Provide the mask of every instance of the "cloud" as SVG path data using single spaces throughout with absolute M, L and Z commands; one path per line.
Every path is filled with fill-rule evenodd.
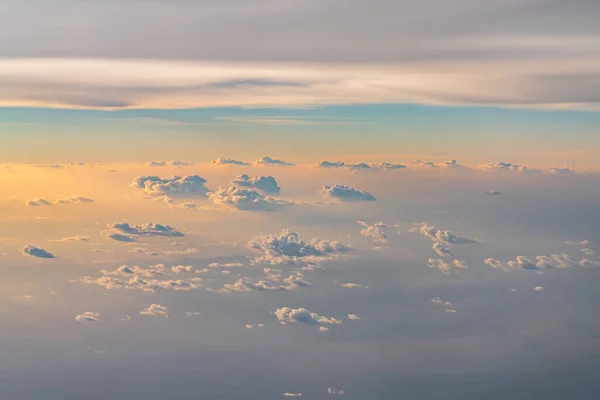
M 61 239 L 54 240 L 52 240 L 50 241 L 54 243 L 71 242 L 89 242 L 90 240 L 90 238 L 85 236 L 74 236 L 70 237 L 66 237 Z
M 158 304 L 153 304 L 148 307 L 140 312 L 140 315 L 149 316 L 162 316 L 166 318 L 168 318 L 169 317 L 168 312 L 168 308 Z
M 283 307 L 275 310 L 274 314 L 282 325 L 289 323 L 295 323 L 313 325 L 328 325 L 341 324 L 343 321 L 330 317 L 323 316 L 311 312 L 303 308 L 294 309 L 287 307 Z
M 190 166 L 193 165 L 193 162 L 182 161 L 176 160 L 175 160 L 167 162 L 168 161 L 152 161 L 146 164 L 147 166 L 154 167 L 163 167 L 167 166 L 176 167 Z
M 499 172 L 506 171 L 516 172 L 533 173 L 537 173 L 541 172 L 540 170 L 531 168 L 517 164 L 513 164 L 508 162 L 504 162 L 500 161 L 500 162 L 489 163 L 482 166 L 483 169 L 490 171 L 495 171 Z
M 249 166 L 252 164 L 251 163 L 243 161 L 226 158 L 217 158 L 219 159 L 212 160 L 210 163 L 213 165 L 226 165 L 245 166 Z
M 442 243 L 438 242 L 434 242 L 432 249 L 441 257 L 454 257 L 449 248 L 443 245 Z
M 262 263 L 276 265 L 313 264 L 317 264 L 321 261 L 337 257 L 354 249 L 351 246 L 343 244 L 337 241 L 333 241 L 314 238 L 308 241 L 301 239 L 297 233 L 288 229 L 282 231 L 278 234 L 273 234 L 255 237 L 248 243 L 247 247 L 260 255 L 252 259 L 256 263 Z
M 100 322 L 100 318 L 99 320 L 100 315 L 99 313 L 89 312 L 83 312 L 85 313 L 76 316 L 75 318 L 77 322 Z
M 238 292 L 267 291 L 286 291 L 295 290 L 301 287 L 306 287 L 311 285 L 311 283 L 304 280 L 303 273 L 297 272 L 281 280 L 276 277 L 271 276 L 271 279 L 264 279 L 254 283 L 247 278 L 241 278 L 233 284 L 225 284 L 219 292 L 224 293 Z
M 137 241 L 133 238 L 129 236 L 117 233 L 112 233 L 108 235 L 108 237 L 114 240 L 122 242 L 135 242 Z
M 180 237 L 185 236 L 183 233 L 175 229 L 169 225 L 165 225 L 152 223 L 136 224 L 131 225 L 128 223 L 114 223 L 108 225 L 108 229 L 116 230 L 128 235 L 151 236 Z
M 78 280 L 82 283 L 101 286 L 108 290 L 119 289 L 130 289 L 153 293 L 158 290 L 187 291 L 200 288 L 202 279 L 197 277 L 186 280 L 173 278 L 181 274 L 188 275 L 197 272 L 190 266 L 177 265 L 169 268 L 162 264 L 157 264 L 144 267 L 124 265 L 112 271 L 101 270 L 102 277 L 94 278 L 87 276 L 82 277 Z
M 242 174 L 233 180 L 231 183 L 242 187 L 248 187 L 257 189 L 262 191 L 266 193 L 275 194 L 279 194 L 281 190 L 277 182 L 274 177 L 270 176 L 259 176 L 251 177 L 246 174 Z
M 563 168 L 551 167 L 547 169 L 546 172 L 550 174 L 561 175 L 571 175 L 575 173 L 576 172 L 571 169 L 567 168 Z
M 220 188 L 213 192 L 209 193 L 209 197 L 215 205 L 222 205 L 228 208 L 247 211 L 263 211 L 274 210 L 288 203 L 262 193 L 256 189 L 235 185 L 227 188 L 220 187 Z
M 422 223 L 417 229 L 419 232 L 431 240 L 435 242 L 439 242 L 445 244 L 467 244 L 478 243 L 477 240 L 461 237 L 454 234 L 448 230 L 439 230 L 432 226 Z M 415 229 L 413 227 L 413 232 Z
M 210 268 L 235 268 L 242 267 L 245 265 L 241 263 L 221 263 L 213 262 L 215 263 L 211 263 L 207 266 Z
M 535 285 L 534 290 L 539 292 L 544 290 L 546 289 L 542 286 L 536 286 Z
M 294 164 L 283 161 L 279 159 L 274 159 L 270 157 L 266 156 L 265 156 L 254 162 L 255 165 L 271 165 L 286 166 L 290 166 Z
M 296 393 L 286 392 L 282 394 L 282 395 L 286 397 L 301 397 L 304 395 L 301 393 Z
M 210 191 L 205 185 L 207 180 L 197 175 L 179 176 L 173 176 L 169 178 L 161 178 L 157 176 L 149 176 L 144 175 L 134 178 L 131 187 L 143 190 L 147 194 L 151 196 L 193 197 L 206 197 Z
M 21 252 L 25 255 L 27 255 L 38 258 L 43 258 L 48 259 L 55 258 L 55 256 L 51 253 L 42 248 L 39 248 L 33 245 L 29 244 L 21 248 Z
M 500 269 L 506 271 L 516 270 L 520 269 L 525 270 L 554 269 L 560 269 L 569 268 L 579 264 L 584 265 L 572 259 L 572 257 L 565 253 L 559 254 L 552 254 L 549 256 L 536 256 L 535 261 L 525 256 L 521 255 L 517 256 L 516 259 L 504 263 L 493 258 L 487 258 L 484 263 L 496 269 Z M 584 262 L 585 259 L 581 261 Z
M 264 324 L 260 324 L 261 323 L 257 324 L 246 324 L 245 327 L 247 329 L 264 328 Z
M 433 269 L 438 269 L 442 274 L 449 275 L 452 271 L 457 272 L 468 268 L 464 261 L 455 259 L 451 262 L 447 262 L 441 259 L 429 258 L 428 262 L 428 266 Z
M 32 207 L 48 206 L 64 204 L 68 204 L 89 203 L 96 201 L 95 200 L 87 198 L 80 196 L 73 196 L 65 198 L 58 198 L 54 203 L 46 199 L 40 198 L 34 200 L 30 200 L 26 201 L 26 205 Z
M 350 289 L 359 288 L 365 288 L 365 286 L 361 284 L 351 283 L 353 282 L 348 282 L 340 285 L 345 288 L 352 288 Z
M 458 163 L 455 159 L 449 161 L 443 162 L 427 162 L 419 160 L 415 160 L 410 162 L 412 164 L 418 167 L 427 168 L 453 168 L 462 169 L 466 166 Z
M 328 393 L 330 395 L 343 395 L 344 393 L 344 391 L 340 389 L 334 388 L 328 388 L 327 394 Z
M 436 304 L 445 305 L 452 305 L 451 303 L 447 301 L 444 301 L 440 298 L 438 297 L 434 297 L 430 299 L 431 302 Z
M 375 201 L 376 199 L 373 195 L 363 190 L 359 190 L 348 186 L 342 185 L 336 185 L 332 186 L 324 186 L 320 192 L 322 196 L 332 198 L 343 202 L 364 201 Z
M 592 256 L 596 256 L 596 252 L 595 251 L 588 248 L 583 248 L 579 250 L 586 255 L 592 257 Z
M 346 168 L 353 171 L 358 171 L 371 170 L 375 171 L 380 170 L 384 171 L 402 169 L 406 168 L 406 166 L 401 164 L 395 164 L 384 162 L 378 164 L 370 163 L 361 163 L 353 164 L 342 162 L 336 162 L 322 161 L 317 163 L 316 168 Z
M 362 221 L 358 221 L 358 224 L 362 226 L 363 228 L 360 233 L 363 236 L 372 238 L 373 242 L 381 244 L 387 244 L 388 242 L 387 235 L 385 230 L 388 226 L 384 223 L 380 222 L 373 224 L 369 224 Z
M 500 191 L 492 190 L 487 190 L 489 191 L 484 191 L 483 194 L 493 196 L 503 195 L 502 194 Z
M 588 240 L 576 241 L 571 240 L 567 240 L 565 243 L 572 246 L 583 246 L 588 244 L 589 242 Z
M 348 314 L 347 319 L 352 320 L 360 320 L 360 316 L 359 318 L 356 314 Z

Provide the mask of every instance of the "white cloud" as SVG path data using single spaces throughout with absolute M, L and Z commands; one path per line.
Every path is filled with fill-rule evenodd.
M 352 320 L 360 320 L 360 316 L 359 318 L 356 314 L 348 314 L 347 319 Z
M 283 230 L 279 234 L 273 235 L 257 236 L 248 243 L 247 247 L 251 250 L 260 254 L 258 257 L 254 258 L 254 263 L 262 263 L 275 265 L 282 264 L 316 264 L 321 261 L 337 257 L 342 254 L 352 251 L 352 247 L 339 242 L 314 238 L 307 242 L 300 238 L 297 233 L 287 230 Z
M 282 395 L 286 397 L 301 397 L 304 395 L 301 393 L 296 393 L 286 392 L 282 394 Z
M 260 323 L 258 324 L 247 324 L 246 323 L 245 328 L 248 329 L 263 328 L 264 326 L 265 325 Z
M 447 262 L 443 260 L 439 259 L 429 258 L 428 265 L 430 268 L 439 270 L 441 273 L 446 275 L 453 271 L 458 272 L 461 270 L 469 268 L 464 261 L 455 259 L 451 262 Z
M 343 395 L 344 393 L 344 391 L 340 389 L 334 388 L 328 388 L 328 394 L 331 395 Z
M 91 238 L 84 236 L 74 236 L 70 237 L 66 237 L 61 239 L 52 240 L 50 241 L 54 243 L 71 242 L 89 242 Z
M 381 222 L 370 224 L 366 223 L 362 221 L 356 221 L 364 228 L 360 232 L 362 236 L 368 237 L 372 238 L 373 242 L 381 244 L 387 244 L 388 242 L 387 235 L 385 230 L 388 226 Z
M 88 312 L 83 312 L 85 313 L 76 316 L 75 318 L 77 322 L 98 322 L 100 321 L 99 316 L 100 318 L 100 313 Z
M 361 284 L 351 283 L 353 282 L 348 282 L 340 285 L 345 288 L 352 288 L 350 289 L 357 288 L 365 288 L 365 286 Z
M 149 176 L 144 175 L 134 178 L 130 187 L 143 190 L 146 194 L 153 196 L 191 197 L 206 197 L 210 191 L 205 185 L 207 180 L 197 175 L 178 176 L 174 176 L 167 178 L 161 178 L 157 176 Z
M 496 269 L 507 271 L 518 269 L 528 270 L 551 269 L 560 269 L 573 267 L 579 263 L 566 253 L 562 253 L 560 254 L 552 254 L 549 256 L 536 256 L 535 261 L 525 256 L 521 255 L 517 256 L 515 260 L 512 260 L 505 263 L 502 262 L 493 258 L 487 258 L 484 263 Z
M 483 169 L 490 171 L 496 171 L 500 172 L 505 171 L 518 172 L 533 173 L 537 173 L 542 172 L 537 169 L 529 168 L 525 166 L 517 164 L 513 164 L 509 162 L 504 162 L 500 161 L 500 162 L 489 163 L 482 166 Z
M 302 273 L 297 272 L 281 280 L 271 274 L 270 279 L 264 279 L 253 283 L 249 278 L 242 278 L 238 280 L 233 284 L 226 284 L 218 291 L 222 293 L 239 292 L 266 291 L 285 291 L 294 290 L 301 287 L 311 286 L 311 283 L 305 280 Z
M 435 162 L 427 161 L 427 162 L 419 160 L 415 160 L 410 162 L 412 164 L 418 167 L 427 168 L 453 168 L 462 169 L 466 166 L 459 164 L 456 160 L 452 160 L 444 162 Z
M 241 263 L 221 263 L 213 262 L 215 263 L 211 263 L 207 266 L 210 268 L 235 268 L 242 267 L 245 265 Z
M 322 161 L 317 163 L 316 168 L 346 168 L 352 171 L 364 171 L 368 170 L 375 171 L 381 170 L 383 171 L 403 169 L 407 166 L 400 164 L 396 164 L 384 162 L 378 164 L 361 162 L 363 163 L 352 164 L 343 162 L 338 162 Z
M 70 197 L 62 198 L 58 198 L 53 202 L 46 199 L 40 198 L 34 200 L 30 200 L 26 201 L 26 205 L 33 207 L 49 206 L 56 205 L 68 204 L 91 203 L 96 201 L 92 199 L 79 196 L 72 196 Z
M 167 166 L 176 167 L 190 166 L 193 165 L 193 162 L 182 161 L 176 160 L 172 160 L 174 161 L 152 161 L 146 164 L 147 166 L 154 167 L 163 167 Z
M 439 242 L 445 244 L 465 244 L 478 243 L 477 240 L 461 237 L 454 234 L 448 230 L 439 230 L 432 226 L 423 223 L 416 229 L 422 234 L 431 240 L 435 242 Z
M 330 328 L 325 326 L 320 326 L 319 329 L 320 332 L 329 332 L 330 330 Z
M 266 156 L 264 156 L 254 162 L 255 165 L 265 165 L 286 166 L 290 166 L 294 164 L 287 162 L 286 162 L 279 159 L 274 159 L 270 157 Z
M 363 190 L 355 189 L 351 187 L 343 185 L 338 185 L 330 186 L 324 185 L 320 192 L 322 196 L 335 199 L 341 201 L 375 201 L 376 199 L 372 194 Z
M 571 240 L 567 240 L 565 243 L 572 246 L 584 246 L 588 244 L 589 242 L 588 240 L 576 241 Z
M 274 313 L 282 325 L 289 323 L 295 323 L 313 325 L 328 325 L 341 324 L 343 321 L 330 317 L 323 316 L 311 312 L 303 308 L 294 309 L 287 307 L 276 309 Z
M 227 165 L 244 166 L 248 166 L 252 164 L 244 161 L 243 161 L 225 158 L 217 158 L 219 159 L 212 160 L 210 163 L 213 165 Z
M 593 257 L 596 256 L 596 252 L 595 251 L 588 248 L 583 248 L 579 250 L 587 256 Z
M 148 307 L 140 312 L 140 315 L 149 316 L 162 316 L 166 318 L 168 318 L 169 317 L 168 312 L 168 308 L 158 304 L 153 304 Z
M 27 255 L 38 258 L 43 258 L 48 259 L 55 258 L 55 256 L 51 253 L 42 248 L 39 248 L 33 245 L 29 244 L 20 249 L 23 255 Z
M 536 286 L 535 285 L 534 290 L 539 292 L 544 290 L 546 289 L 542 286 Z
M 215 205 L 221 205 L 238 210 L 251 211 L 260 211 L 273 210 L 287 203 L 268 195 L 265 195 L 258 190 L 253 188 L 241 187 L 236 185 L 226 188 L 221 187 L 208 195 Z
M 431 302 L 436 304 L 445 305 L 451 305 L 451 303 L 447 301 L 445 301 L 438 297 L 434 297 L 430 299 Z

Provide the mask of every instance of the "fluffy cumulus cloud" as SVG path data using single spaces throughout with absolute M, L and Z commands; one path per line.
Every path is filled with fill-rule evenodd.
M 295 323 L 311 325 L 320 325 L 320 326 L 341 324 L 342 320 L 331 317 L 322 316 L 316 313 L 311 312 L 306 309 L 302 308 L 295 309 L 287 307 L 283 307 L 275 310 L 274 314 L 282 325 L 289 323 Z
M 253 282 L 247 278 L 241 278 L 233 284 L 227 284 L 218 292 L 225 293 L 237 292 L 270 291 L 286 291 L 293 290 L 311 285 L 311 283 L 305 280 L 302 273 L 297 272 L 285 278 L 281 278 L 280 275 L 269 274 L 268 278 Z
M 169 225 L 150 223 L 138 224 L 120 223 L 108 224 L 109 230 L 118 231 L 126 235 L 149 236 L 181 237 L 185 235 Z
M 290 265 L 297 264 L 316 264 L 324 260 L 337 257 L 354 249 L 351 246 L 335 241 L 314 238 L 308 241 L 301 239 L 297 233 L 288 230 L 282 230 L 279 234 L 273 234 L 256 237 L 249 242 L 247 247 L 260 255 L 252 259 L 256 263 L 262 263 L 275 265 L 282 264 L 286 264 Z
M 233 180 L 231 184 L 237 185 L 243 187 L 248 187 L 257 189 L 270 194 L 279 194 L 281 190 L 277 182 L 274 177 L 270 176 L 259 176 L 251 177 L 246 174 L 242 174 Z
M 162 316 L 166 318 L 169 316 L 167 307 L 157 304 L 153 304 L 148 307 L 140 312 L 140 315 L 149 316 Z
M 352 188 L 351 186 L 340 185 L 329 186 L 325 185 L 320 192 L 322 196 L 344 202 L 367 201 L 375 201 L 376 199 L 372 194 L 366 191 Z
M 124 265 L 112 271 L 101 270 L 101 277 L 94 278 L 89 276 L 82 277 L 78 280 L 82 283 L 100 286 L 108 290 L 119 289 L 130 289 L 153 293 L 158 290 L 186 291 L 199 288 L 201 287 L 200 283 L 202 279 L 192 275 L 198 272 L 190 266 L 178 265 L 169 268 L 163 264 L 157 264 L 144 267 Z M 187 280 L 178 278 L 181 274 L 188 276 Z
M 418 230 L 422 234 L 431 240 L 435 242 L 439 242 L 445 244 L 465 244 L 478 243 L 478 241 L 476 240 L 458 236 L 454 234 L 448 230 L 439 230 L 434 227 L 429 225 L 423 222 L 418 228 L 412 230 Z
M 174 176 L 167 178 L 162 178 L 150 175 L 144 175 L 136 177 L 132 182 L 131 186 L 137 189 L 143 190 L 145 194 L 152 196 L 190 197 L 206 197 L 210 191 L 205 185 L 207 180 L 197 175 L 178 176 Z
M 209 193 L 209 197 L 215 205 L 224 206 L 228 208 L 247 211 L 262 211 L 273 210 L 287 203 L 268 195 L 255 188 L 234 185 L 226 188 L 221 187 L 213 192 Z
M 239 160 L 232 159 L 226 158 L 217 158 L 219 159 L 212 160 L 210 163 L 213 165 L 226 165 L 243 166 L 247 166 L 251 165 L 251 163 Z
M 508 162 L 504 162 L 500 161 L 501 162 L 495 162 L 486 164 L 481 167 L 485 170 L 502 172 L 503 171 L 519 172 L 530 173 L 536 173 L 541 172 L 540 170 L 531 168 L 521 165 Z
M 274 159 L 270 157 L 266 156 L 265 156 L 254 162 L 255 165 L 264 165 L 285 166 L 290 166 L 294 164 L 287 162 L 286 162 L 279 159 Z
M 362 221 L 358 221 L 358 224 L 364 228 L 360 232 L 362 236 L 368 237 L 372 239 L 374 243 L 381 244 L 387 244 L 388 242 L 387 235 L 385 230 L 388 226 L 381 222 L 370 224 Z
M 520 270 L 560 269 L 569 268 L 578 265 L 589 267 L 592 266 L 600 266 L 600 262 L 583 257 L 583 259 L 578 261 L 574 259 L 569 255 L 565 253 L 559 254 L 552 254 L 548 256 L 536 256 L 535 261 L 523 255 L 517 256 L 515 260 L 511 260 L 507 262 L 502 262 L 493 258 L 487 258 L 484 262 L 491 267 L 505 271 Z
M 190 166 L 194 164 L 191 162 L 176 160 L 172 160 L 174 161 L 152 161 L 145 165 L 155 167 L 163 167 L 167 166 L 176 167 Z
M 430 258 L 427 264 L 430 268 L 435 269 L 439 271 L 443 274 L 447 275 L 454 271 L 454 272 L 458 272 L 462 270 L 469 268 L 464 261 L 456 259 L 451 261 L 452 262 L 447 262 L 441 259 Z
M 346 168 L 353 171 L 358 171 L 371 170 L 375 171 L 380 170 L 385 171 L 403 169 L 407 166 L 400 164 L 396 164 L 384 162 L 378 164 L 370 163 L 358 163 L 354 164 L 342 162 L 321 161 L 317 163 L 316 168 Z
M 39 248 L 31 244 L 28 244 L 21 249 L 22 254 L 38 258 L 42 258 L 47 259 L 55 258 L 55 256 L 51 253 L 42 248 Z
M 34 200 L 30 200 L 26 201 L 26 205 L 32 207 L 36 207 L 58 205 L 70 204 L 91 203 L 95 201 L 94 199 L 87 198 L 80 196 L 72 196 L 64 198 L 58 198 L 53 202 L 46 199 L 40 198 Z
M 88 312 L 83 312 L 85 313 L 76 316 L 75 319 L 78 322 L 98 322 L 100 321 L 99 316 L 100 318 L 100 313 Z

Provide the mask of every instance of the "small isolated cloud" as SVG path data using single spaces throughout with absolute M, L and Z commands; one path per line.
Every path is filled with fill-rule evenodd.
M 112 233 L 108 235 L 108 237 L 114 240 L 122 242 L 135 242 L 137 241 L 133 238 L 129 236 L 122 234 L 116 233 Z
M 201 315 L 201 312 L 185 312 L 185 316 L 191 317 Z
M 278 234 L 273 234 L 256 237 L 249 242 L 247 247 L 260 255 L 252 259 L 256 263 L 262 263 L 275 265 L 284 264 L 290 265 L 297 264 L 317 264 L 321 261 L 337 257 L 354 249 L 351 246 L 343 244 L 337 241 L 333 241 L 316 238 L 306 241 L 300 238 L 298 234 L 288 229 L 282 231 Z
M 344 393 L 344 391 L 340 389 L 334 388 L 328 388 L 327 394 L 328 393 L 330 395 L 343 395 Z
M 536 286 L 535 285 L 534 290 L 539 292 L 544 290 L 546 289 L 542 286 Z
M 236 185 L 226 188 L 221 187 L 208 195 L 215 205 L 221 205 L 233 209 L 248 211 L 263 211 L 274 210 L 287 203 L 268 195 L 263 194 L 262 192 L 256 189 Z
M 51 242 L 55 243 L 74 242 L 89 242 L 91 238 L 84 236 L 74 236 L 70 237 L 66 237 L 61 239 L 51 240 Z
M 279 159 L 274 159 L 270 157 L 266 156 L 265 156 L 254 162 L 255 165 L 265 165 L 286 166 L 290 166 L 294 164 L 287 162 L 286 162 Z
M 58 198 L 53 202 L 46 199 L 40 198 L 33 200 L 26 201 L 26 205 L 32 207 L 50 206 L 57 205 L 70 204 L 91 203 L 96 201 L 92 199 L 79 196 L 72 196 L 70 197 L 62 198 Z
M 356 314 L 348 314 L 347 319 L 352 320 L 360 320 L 360 316 L 359 318 Z
M 153 304 L 148 307 L 140 312 L 140 315 L 149 316 L 164 316 L 162 317 L 168 318 L 169 316 L 168 312 L 168 308 L 158 304 Z
M 467 269 L 468 267 L 464 261 L 456 259 L 451 261 L 452 262 L 447 262 L 441 259 L 430 258 L 427 265 L 431 268 L 439 270 L 442 274 L 449 275 L 452 271 L 457 272 L 461 270 Z
M 498 196 L 503 194 L 499 191 L 493 190 L 487 190 L 489 191 L 484 191 L 483 194 L 491 196 Z
M 43 258 L 48 259 L 55 258 L 55 256 L 51 253 L 42 248 L 39 248 L 33 245 L 29 244 L 20 249 L 23 255 L 27 255 L 38 258 Z
M 454 309 L 446 309 L 445 311 L 448 313 L 456 313 L 456 310 Z
M 185 235 L 181 232 L 168 225 L 150 223 L 138 224 L 120 223 L 108 224 L 108 228 L 112 230 L 116 230 L 128 235 L 147 236 L 181 237 Z
M 352 288 L 350 289 L 359 288 L 365 288 L 365 286 L 361 284 L 351 283 L 353 282 L 349 282 L 341 284 L 342 287 L 347 288 Z
M 517 164 L 513 164 L 509 162 L 504 162 L 499 162 L 489 163 L 482 166 L 484 170 L 501 172 L 505 171 L 516 172 L 533 173 L 537 173 L 542 172 L 537 169 L 529 168 L 525 166 Z
M 193 162 L 182 161 L 178 160 L 175 160 L 171 161 L 151 161 L 145 165 L 152 167 L 163 167 L 167 166 L 176 167 L 189 166 L 193 165 Z
M 454 234 L 448 230 L 439 230 L 432 226 L 422 223 L 417 229 L 419 232 L 434 242 L 438 242 L 449 245 L 460 244 L 465 244 L 478 243 L 478 241 L 476 240 L 458 236 Z
M 384 223 L 380 222 L 373 224 L 369 224 L 365 222 L 361 221 L 356 222 L 364 228 L 360 232 L 362 236 L 368 237 L 372 239 L 374 243 L 383 244 L 387 244 L 388 242 L 387 235 L 385 230 L 388 226 Z
M 157 176 L 148 176 L 145 175 L 134 178 L 130 187 L 143 190 L 145 194 L 152 196 L 190 197 L 206 197 L 210 191 L 205 185 L 207 180 L 197 175 L 178 176 L 174 176 L 167 178 L 161 178 Z
M 83 312 L 85 313 L 76 316 L 75 319 L 78 322 L 100 322 L 100 318 L 99 320 L 100 315 L 99 313 L 89 312 Z
M 447 301 L 442 300 L 440 297 L 434 297 L 430 299 L 430 303 L 431 302 L 435 304 L 446 305 L 451 305 L 451 303 Z
M 325 326 L 320 326 L 319 329 L 320 332 L 329 332 L 330 330 L 330 328 Z
M 225 158 L 217 158 L 219 159 L 212 160 L 210 163 L 213 165 L 228 165 L 243 166 L 247 166 L 251 165 L 251 163 L 243 161 Z
M 286 397 L 303 397 L 303 394 L 301 393 L 296 393 L 286 392 L 282 394 L 282 395 Z
M 343 185 L 339 185 L 329 186 L 325 185 L 321 190 L 320 193 L 322 196 L 344 202 L 367 201 L 375 201 L 376 199 L 372 194 L 363 190 L 355 189 L 351 187 Z
M 343 321 L 330 317 L 322 316 L 316 313 L 313 313 L 303 308 L 294 309 L 287 307 L 276 309 L 274 313 L 282 325 L 289 323 L 295 323 L 311 325 L 318 325 L 322 326 L 329 325 L 341 324 Z
M 549 256 L 536 256 L 534 260 L 522 255 L 517 256 L 516 259 L 504 263 L 493 258 L 487 258 L 484 263 L 496 269 L 500 269 L 504 271 L 520 270 L 561 269 L 572 267 L 581 263 L 575 260 L 567 254 L 562 253 L 560 254 L 552 254 Z
M 265 325 L 260 323 L 258 324 L 246 324 L 245 327 L 247 329 L 252 329 L 263 328 L 264 326 Z
M 232 184 L 237 185 L 243 187 L 248 187 L 257 189 L 262 191 L 266 193 L 275 194 L 279 194 L 281 190 L 277 182 L 274 177 L 270 176 L 259 176 L 251 177 L 246 174 L 242 174 L 232 181 Z

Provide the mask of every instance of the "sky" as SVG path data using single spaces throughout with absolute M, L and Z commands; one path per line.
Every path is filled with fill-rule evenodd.
M 600 390 L 600 322 L 597 317 L 600 264 L 600 55 L 600 5 L 597 1 L 353 0 L 127 0 L 4 0 L 0 17 L 0 319 L 0 398 L 14 400 L 157 400 L 179 398 L 272 400 L 293 397 L 317 399 L 596 399 Z

